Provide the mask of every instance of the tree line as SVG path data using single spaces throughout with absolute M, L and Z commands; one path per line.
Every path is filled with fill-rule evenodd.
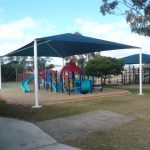
M 84 74 L 89 76 L 93 76 L 100 77 L 102 82 L 105 83 L 106 79 L 111 77 L 111 75 L 117 75 L 121 74 L 124 65 L 122 61 L 118 59 L 104 56 L 102 56 L 98 53 L 93 53 L 91 54 L 86 55 L 82 55 L 67 57 L 66 56 L 65 61 L 68 62 L 71 60 L 74 62 L 84 70 Z M 33 68 L 33 58 L 23 57 L 10 57 L 9 59 L 8 57 L 6 62 L 6 58 L 3 60 L 2 67 L 2 81 L 15 81 L 16 79 L 16 74 L 19 73 L 24 73 L 27 66 L 32 66 Z M 48 62 L 50 63 L 51 62 L 51 58 L 45 57 L 39 57 L 38 60 L 38 66 L 41 68 L 46 69 L 46 63 Z M 47 67 L 52 68 L 55 66 L 52 64 L 51 64 Z

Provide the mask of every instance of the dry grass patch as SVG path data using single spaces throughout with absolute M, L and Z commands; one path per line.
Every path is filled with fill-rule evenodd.
M 126 115 L 133 116 L 137 118 L 138 119 L 134 121 L 125 125 L 101 132 L 101 131 L 95 133 L 89 134 L 89 135 L 85 137 L 81 137 L 75 140 L 66 141 L 65 143 L 74 146 L 78 147 L 84 150 L 149 150 L 150 146 L 150 96 L 147 94 L 142 96 L 134 95 L 136 94 L 132 94 L 129 96 L 119 97 L 115 97 L 103 98 L 98 104 L 100 109 L 104 109 L 109 110 L 115 112 L 121 113 Z
M 84 150 L 149 150 L 150 146 L 150 129 L 149 122 L 136 120 L 136 121 L 130 123 L 116 128 L 101 132 L 92 133 L 85 137 L 79 138 L 75 140 L 66 141 L 65 144 L 70 144 L 70 145 L 78 147 Z
M 105 109 L 110 110 L 116 112 L 122 113 L 128 115 L 134 116 L 141 119 L 150 120 L 150 96 L 146 95 L 140 96 L 132 94 L 133 95 L 121 97 L 119 98 L 115 97 L 103 98 L 103 100 L 101 102 L 101 109 Z

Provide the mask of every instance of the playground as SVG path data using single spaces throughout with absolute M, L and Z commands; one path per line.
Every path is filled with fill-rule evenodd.
M 86 100 L 100 99 L 101 97 L 127 95 L 129 95 L 129 91 L 125 90 L 118 89 L 106 88 L 102 91 L 104 92 L 100 92 L 99 89 L 95 89 L 95 91 L 91 94 L 92 93 L 82 94 L 74 94 L 68 95 L 68 93 L 59 93 L 51 92 L 49 89 L 48 91 L 43 88 L 39 90 L 39 97 L 41 101 L 40 102 L 41 105 L 47 105 L 61 103 L 77 101 Z M 31 89 L 31 92 L 25 93 L 22 90 L 20 86 L 20 82 L 10 82 L 6 83 L 2 83 L 4 84 L 1 86 L 5 87 L 1 90 L 0 97 L 0 98 L 5 100 L 9 103 L 13 104 L 32 105 L 34 104 L 34 85 L 32 84 L 30 85 Z
M 85 79 L 85 75 L 83 75 L 82 69 L 73 62 L 71 61 L 65 65 L 59 72 L 48 68 L 44 69 L 39 68 L 38 72 L 39 72 L 38 82 L 39 92 L 40 104 L 43 105 L 68 102 L 98 98 L 106 96 L 112 96 L 125 95 L 129 94 L 129 92 L 125 90 L 114 89 L 110 88 L 103 88 L 102 84 L 96 85 L 95 86 L 94 80 L 94 76 L 93 78 L 87 77 Z M 4 88 L 2 89 L 0 94 L 1 98 L 5 100 L 10 103 L 29 105 L 33 105 L 34 99 L 34 92 L 35 94 L 34 85 L 34 76 L 32 73 L 30 74 L 25 73 L 22 81 L 19 82 L 5 83 L 3 85 Z

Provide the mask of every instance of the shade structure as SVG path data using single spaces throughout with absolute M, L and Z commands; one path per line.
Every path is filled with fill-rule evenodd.
M 62 69 L 61 72 L 80 72 L 81 71 L 80 67 L 79 67 L 73 62 L 71 61 L 65 65 Z
M 112 42 L 94 38 L 68 33 L 64 34 L 63 34 L 52 36 L 47 37 L 39 38 L 36 39 L 37 43 L 37 48 L 38 48 L 37 52 L 37 56 L 44 56 L 57 57 L 61 57 L 63 58 L 69 56 L 83 54 L 90 53 L 98 51 L 102 51 L 113 50 L 122 49 L 139 48 L 137 47 L 128 45 Z M 34 44 L 34 41 L 33 41 L 28 44 L 4 56 L 33 56 L 34 54 L 33 48 Z
M 139 95 L 143 95 L 142 90 L 142 63 L 149 63 L 150 61 L 150 55 L 144 54 L 142 54 L 142 49 L 140 49 L 140 53 L 138 54 L 132 55 L 125 57 L 119 59 L 122 59 L 125 64 L 139 64 L 139 69 L 140 67 L 139 71 L 140 69 L 139 77 L 139 81 L 140 79 L 139 84 Z
M 35 108 L 39 108 L 40 107 L 38 97 L 38 72 L 37 57 L 40 56 L 60 57 L 64 58 L 65 57 L 75 55 L 90 53 L 101 51 L 115 50 L 122 49 L 128 49 L 132 48 L 136 49 L 140 47 L 137 47 L 124 44 L 117 43 L 99 39 L 88 37 L 80 35 L 68 33 L 64 34 L 40 38 L 38 38 L 26 45 L 12 52 L 5 55 L 6 56 L 34 56 L 34 67 L 35 81 L 34 79 L 35 87 Z
M 139 54 L 133 54 L 135 55 L 131 55 L 126 57 L 120 58 L 124 63 L 125 64 L 139 64 L 140 63 L 139 58 Z M 150 55 L 146 54 L 142 54 L 142 63 L 146 64 L 150 64 Z

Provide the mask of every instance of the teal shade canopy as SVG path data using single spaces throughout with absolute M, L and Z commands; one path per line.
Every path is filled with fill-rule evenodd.
M 125 64 L 139 64 L 140 63 L 139 60 L 139 54 L 133 54 L 135 55 L 131 55 L 126 57 L 120 58 L 124 63 Z M 149 64 L 150 64 L 150 55 L 146 54 L 142 54 L 142 63 Z
M 121 49 L 140 48 L 138 47 L 132 46 L 124 44 L 117 43 L 99 39 L 93 38 L 75 34 L 67 33 L 65 34 L 63 34 L 46 37 L 36 39 L 37 43 L 37 55 L 40 56 L 60 57 L 64 58 L 65 57 L 69 56 L 76 55 L 91 53 L 100 51 L 104 51 Z M 6 56 L 33 56 L 34 54 L 34 41 L 33 41 L 28 44 L 12 52 L 5 55 Z

